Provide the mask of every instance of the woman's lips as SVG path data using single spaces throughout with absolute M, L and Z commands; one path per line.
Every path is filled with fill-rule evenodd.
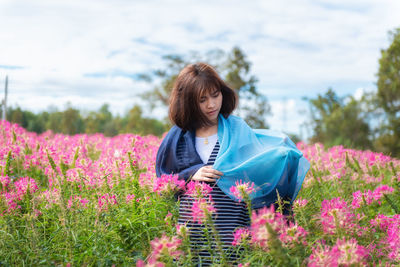
M 215 111 L 208 112 L 209 115 L 213 115 L 217 110 L 213 110 Z

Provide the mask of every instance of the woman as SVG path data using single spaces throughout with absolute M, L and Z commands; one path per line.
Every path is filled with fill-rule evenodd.
M 164 174 L 178 174 L 180 179 L 204 182 L 209 184 L 213 188 L 211 195 L 216 210 L 213 220 L 224 248 L 228 250 L 233 240 L 233 232 L 235 228 L 248 226 L 250 222 L 247 209 L 244 203 L 239 201 L 230 193 L 229 189 L 238 179 L 255 182 L 256 192 L 251 195 L 252 203 L 252 208 L 256 209 L 273 204 L 277 198 L 276 190 L 282 198 L 287 198 L 292 202 L 295 198 L 307 170 L 299 168 L 301 159 L 302 165 L 306 165 L 302 156 L 293 143 L 285 136 L 263 130 L 252 130 L 241 118 L 231 115 L 237 105 L 238 100 L 236 92 L 224 82 L 210 65 L 202 63 L 188 65 L 182 69 L 175 81 L 170 97 L 169 110 L 169 118 L 175 124 L 164 138 L 157 153 L 156 168 L 156 173 L 158 177 Z M 203 226 L 192 221 L 191 212 L 192 197 L 185 195 L 180 196 L 179 223 L 188 223 L 192 244 L 199 245 L 200 249 L 194 250 L 198 255 L 201 263 L 206 265 L 210 263 L 210 255 L 208 250 L 201 248 L 204 243 L 201 232 Z M 229 261 L 235 261 L 236 254 L 230 253 Z

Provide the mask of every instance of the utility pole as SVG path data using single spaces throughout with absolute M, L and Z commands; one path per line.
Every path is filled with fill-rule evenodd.
M 6 114 L 7 102 L 8 86 L 8 76 L 6 76 L 5 83 L 5 96 L 2 102 L 3 109 L 2 116 L 2 120 L 6 120 Z

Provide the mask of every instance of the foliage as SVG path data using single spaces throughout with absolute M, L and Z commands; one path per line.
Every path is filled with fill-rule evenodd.
M 141 79 L 151 83 L 155 80 L 160 81 L 151 91 L 141 94 L 141 97 L 149 103 L 152 108 L 159 107 L 167 107 L 169 96 L 175 80 L 181 69 L 188 64 L 203 61 L 208 63 L 214 67 L 224 81 L 232 88 L 237 91 L 239 98 L 239 105 L 235 114 L 239 115 L 244 118 L 249 125 L 254 128 L 268 128 L 266 121 L 266 116 L 270 114 L 270 108 L 266 96 L 260 93 L 256 87 L 257 79 L 254 75 L 251 75 L 250 70 L 251 64 L 247 59 L 243 51 L 238 47 L 234 47 L 231 52 L 227 54 L 223 51 L 218 49 L 207 51 L 204 56 L 200 56 L 197 52 L 192 52 L 187 58 L 181 55 L 166 55 L 162 58 L 167 62 L 165 69 L 154 70 L 152 75 L 144 74 L 140 75 Z
M 9 107 L 7 113 L 7 118 L 10 122 L 17 123 L 28 130 L 33 132 L 40 133 L 50 130 L 56 133 L 71 134 L 85 133 L 89 134 L 102 133 L 106 136 L 115 136 L 122 133 L 133 133 L 145 135 L 150 134 L 161 136 L 167 129 L 167 125 L 161 121 L 153 118 L 148 118 L 143 116 L 143 112 L 141 106 L 135 105 L 122 117 L 118 115 L 114 117 L 110 111 L 108 104 L 103 104 L 98 111 L 91 111 L 86 114 L 81 114 L 81 111 L 72 107 L 69 102 L 65 111 L 58 111 L 56 107 L 51 107 L 46 111 L 35 114 L 29 111 L 24 111 L 19 107 L 15 108 Z
M 310 123 L 313 131 L 313 135 L 310 139 L 311 143 L 320 142 L 329 147 L 340 145 L 345 145 L 346 147 L 350 147 L 362 149 L 369 149 L 372 145 L 370 140 L 371 132 L 367 117 L 368 113 L 365 113 L 362 108 L 360 103 L 352 97 L 347 98 L 347 99 L 339 97 L 331 88 L 326 93 L 322 95 L 319 94 L 316 98 L 309 99 L 311 120 Z
M 379 61 L 379 70 L 377 74 L 378 78 L 377 85 L 378 89 L 377 96 L 377 107 L 384 109 L 387 118 L 386 123 L 381 130 L 381 135 L 377 142 L 380 147 L 396 156 L 400 156 L 400 28 L 398 28 L 389 33 L 391 38 L 391 43 L 389 47 L 381 50 L 381 57 Z
M 161 140 L 153 136 L 122 134 L 111 138 L 96 134 L 71 136 L 46 132 L 40 135 L 27 131 L 16 124 L 0 121 L 0 265 L 10 266 L 19 265 L 126 266 L 152 264 L 162 266 L 193 266 L 195 256 L 191 253 L 187 227 L 177 224 L 179 202 L 174 200 L 174 193 L 186 185 L 172 175 L 156 179 L 154 171 L 154 160 Z M 250 229 L 236 229 L 233 248 L 239 253 L 241 266 L 396 266 L 400 264 L 400 161 L 378 153 L 348 149 L 337 145 L 326 150 L 321 144 L 309 145 L 298 143 L 298 147 L 311 164 L 311 168 L 304 181 L 297 200 L 293 203 L 294 221 L 275 211 L 274 206 L 252 212 Z M 209 237 L 217 233 L 209 215 L 216 210 L 200 197 L 210 190 L 204 183 L 197 183 L 189 193 L 198 195 L 200 205 L 196 206 L 196 218 L 207 225 L 205 234 Z M 219 246 L 213 262 L 227 267 L 226 256 Z M 243 194 L 252 190 L 249 186 L 238 183 L 237 188 Z

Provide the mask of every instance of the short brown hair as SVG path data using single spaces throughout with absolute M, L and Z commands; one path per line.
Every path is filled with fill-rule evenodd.
M 207 92 L 212 93 L 216 90 L 220 90 L 223 97 L 220 113 L 226 118 L 231 114 L 236 107 L 238 100 L 237 93 L 226 84 L 211 65 L 201 62 L 193 64 L 189 64 L 182 69 L 175 80 L 169 100 L 169 116 L 170 120 L 184 131 L 193 130 L 200 127 L 213 125 L 212 123 L 201 111 L 199 104 L 200 97 Z

